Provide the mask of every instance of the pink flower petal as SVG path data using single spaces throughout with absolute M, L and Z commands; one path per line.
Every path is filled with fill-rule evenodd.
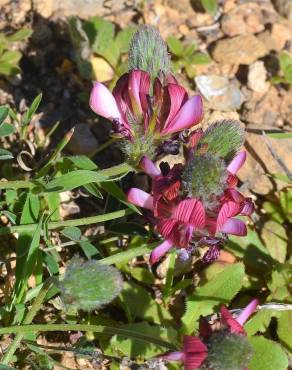
M 167 126 L 163 129 L 163 133 L 166 134 L 174 133 L 191 127 L 199 123 L 203 116 L 203 106 L 202 99 L 200 95 L 196 95 L 189 99 L 182 107 L 172 121 L 169 122 Z
M 230 198 L 227 200 L 235 201 L 233 202 L 241 203 L 245 201 L 245 197 L 239 192 L 236 189 L 230 188 L 228 189 L 227 189 L 225 193 L 228 198 Z
M 144 191 L 140 189 L 136 188 L 131 188 L 128 193 L 127 196 L 127 198 L 128 202 L 140 207 L 147 208 L 145 209 L 153 210 L 153 198 L 151 195 Z
M 228 166 L 227 169 L 230 173 L 234 175 L 237 173 L 244 163 L 246 159 L 246 152 L 244 151 L 240 151 L 236 156 L 231 162 Z
M 185 335 L 183 339 L 183 348 L 184 352 L 205 352 L 207 351 L 207 347 L 205 345 L 198 337 L 189 335 Z
M 177 221 L 173 219 L 163 219 L 159 221 L 157 225 L 157 228 L 160 234 L 165 238 L 169 238 L 172 233 L 174 232 L 174 228 L 177 227 Z
M 168 93 L 168 96 L 170 104 L 170 108 L 167 116 L 164 123 L 164 127 L 162 128 L 162 132 L 164 132 L 168 131 L 169 126 L 181 108 L 185 103 L 187 100 L 188 96 L 186 91 L 183 87 L 178 84 L 171 84 L 171 83 L 166 86 L 164 91 Z M 167 100 L 166 102 L 164 98 L 163 104 L 167 106 Z
M 201 202 L 193 198 L 192 198 L 181 201 L 180 203 L 179 203 L 174 212 L 174 216 L 173 217 L 178 221 L 184 223 L 191 224 L 193 227 L 198 228 L 203 228 L 205 225 L 205 211 L 203 206 Z
M 132 105 L 133 110 L 135 114 L 142 114 L 144 109 L 146 109 L 147 105 L 147 95 L 149 95 L 150 83 L 150 76 L 147 72 L 140 70 L 134 70 L 129 73 L 129 93 Z
M 192 370 L 200 368 L 201 365 L 204 361 L 206 359 L 208 350 L 204 343 L 197 337 L 191 336 L 185 336 L 184 339 L 184 345 L 183 347 L 185 355 L 184 364 L 184 368 L 187 370 Z
M 139 165 L 145 173 L 151 177 L 151 178 L 155 178 L 161 175 L 161 171 L 156 166 L 147 156 L 143 156 L 141 160 Z
M 256 299 L 255 299 L 250 302 L 236 319 L 237 322 L 241 325 L 243 325 L 254 312 L 256 309 L 259 303 L 260 302 Z
M 178 352 L 171 352 L 159 357 L 160 358 L 164 360 L 171 361 L 178 361 L 183 362 L 184 360 L 184 353 L 180 351 L 176 351 Z
M 92 110 L 97 114 L 111 120 L 115 118 L 121 119 L 121 116 L 119 110 L 114 97 L 107 87 L 102 84 L 98 82 L 94 82 L 93 88 L 91 92 L 89 104 Z
M 245 331 L 242 325 L 235 319 L 234 319 L 232 315 L 225 306 L 222 306 L 220 310 L 221 316 L 221 323 L 229 328 L 229 329 L 232 333 L 239 334 L 245 334 Z
M 229 218 L 235 216 L 239 214 L 240 210 L 241 207 L 239 203 L 232 201 L 226 201 L 222 206 L 219 212 L 217 219 L 217 231 L 219 231 L 222 229 L 221 228 Z
M 155 248 L 152 252 L 150 256 L 150 264 L 153 264 L 159 261 L 160 258 L 165 255 L 168 251 L 168 250 L 172 248 L 173 244 L 170 240 L 165 240 L 164 242 Z
M 246 236 L 247 234 L 247 230 L 246 226 L 244 222 L 235 218 L 229 218 L 220 229 L 220 232 L 224 233 L 229 234 L 240 236 Z

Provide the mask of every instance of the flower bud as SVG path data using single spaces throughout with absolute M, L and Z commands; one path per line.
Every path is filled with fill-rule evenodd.
M 61 292 L 61 298 L 65 305 L 70 305 L 70 307 L 86 311 L 91 311 L 111 302 L 121 291 L 123 282 L 120 272 L 115 268 L 111 266 L 103 265 L 94 260 L 85 261 L 75 256 L 67 268 L 63 278 L 60 282 L 59 285 Z
M 200 156 L 195 156 L 187 161 L 182 177 L 182 184 L 184 189 L 188 194 L 188 195 L 198 199 L 201 199 L 207 203 L 212 195 L 218 196 L 224 191 L 226 182 L 227 175 L 226 166 L 223 159 L 218 157 L 213 156 L 208 153 L 206 153 Z
M 248 364 L 252 356 L 252 348 L 248 341 L 247 337 L 243 335 L 234 334 L 224 330 L 216 332 L 212 335 L 208 344 L 208 355 L 203 367 L 204 369 L 223 370 L 242 370 L 248 367 Z
M 137 69 L 142 70 L 147 72 L 151 75 L 152 79 L 156 78 L 161 72 L 167 75 L 170 71 L 170 57 L 168 53 L 166 44 L 161 37 L 157 29 L 150 26 L 141 26 L 138 30 L 134 35 L 130 45 L 129 54 L 129 70 L 133 70 Z
M 225 162 L 228 164 L 235 156 L 238 153 L 244 142 L 244 130 L 240 123 L 236 121 L 232 120 L 222 120 L 214 123 L 205 131 L 202 137 L 199 142 L 198 149 L 204 148 L 204 152 L 210 153 L 216 156 L 224 158 Z

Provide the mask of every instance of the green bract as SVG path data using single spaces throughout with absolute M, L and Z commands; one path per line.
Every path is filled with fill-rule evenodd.
M 115 267 L 103 265 L 94 260 L 84 261 L 82 259 L 74 257 L 67 269 L 63 278 L 60 282 L 61 297 L 65 305 L 69 305 L 74 308 L 86 311 L 91 311 L 111 302 L 121 291 L 123 282 L 120 272 Z
M 240 122 L 232 120 L 222 120 L 214 123 L 208 127 L 200 141 L 199 146 L 202 147 L 207 146 L 207 151 L 219 157 L 222 157 L 228 164 L 238 152 L 242 146 L 244 142 L 244 129 L 240 123 Z
M 246 368 L 252 356 L 252 348 L 247 339 L 245 335 L 239 335 L 224 331 L 218 331 L 213 334 L 208 345 L 208 355 L 204 369 L 223 370 L 242 370 Z
M 159 33 L 155 28 L 148 26 L 143 26 L 135 33 L 130 45 L 129 54 L 129 70 L 139 69 L 148 72 L 154 79 L 161 72 L 166 74 L 170 72 L 170 57 L 167 51 L 167 47 L 165 42 L 161 37 Z

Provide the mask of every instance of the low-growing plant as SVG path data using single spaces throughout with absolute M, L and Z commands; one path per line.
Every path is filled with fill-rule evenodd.
M 115 149 L 120 151 L 120 164 L 100 169 L 93 159 L 80 155 L 67 155 L 66 148 L 74 129 L 67 131 L 62 139 L 54 145 L 48 143 L 52 130 L 41 140 L 36 140 L 38 130 L 32 126 L 42 98 L 39 94 L 23 114 L 0 106 L 0 140 L 5 149 L 14 153 L 0 162 L 1 216 L 0 239 L 4 246 L 1 259 L 3 275 L 0 336 L 6 334 L 4 352 L 0 368 L 12 366 L 41 369 L 63 367 L 53 354 L 69 351 L 76 356 L 100 363 L 106 360 L 113 369 L 118 366 L 159 368 L 167 361 L 179 361 L 189 370 L 201 369 L 260 370 L 286 370 L 291 349 L 291 251 L 288 247 L 288 229 L 291 198 L 285 189 L 280 194 L 275 212 L 264 203 L 265 212 L 273 217 L 260 233 L 256 232 L 251 217 L 254 213 L 254 200 L 239 192 L 237 172 L 244 164 L 247 153 L 243 150 L 244 130 L 238 121 L 223 120 L 210 124 L 206 130 L 193 128 L 203 119 L 202 98 L 197 95 L 190 97 L 170 72 L 170 58 L 165 45 L 157 30 L 144 26 L 137 31 L 131 43 L 129 71 L 118 80 L 112 92 L 101 82 L 95 82 L 90 95 L 90 106 L 95 113 L 106 118 L 116 139 Z M 48 332 L 65 332 L 63 347 L 40 344 L 39 335 L 46 336 Z M 80 205 L 81 215 L 61 214 L 60 208 L 68 199 Z M 33 165 L 29 168 L 19 156 L 24 143 L 32 149 Z M 80 36 L 89 27 L 74 19 Z M 180 154 L 179 162 L 173 165 L 167 155 Z M 103 48 L 98 44 L 95 50 L 101 55 Z M 139 186 L 138 176 L 146 180 Z
M 196 65 L 202 65 L 211 63 L 211 59 L 207 53 L 203 53 L 199 51 L 195 43 L 185 44 L 181 40 L 174 36 L 167 37 L 167 44 L 170 51 L 173 55 L 172 67 L 174 72 L 179 72 L 184 71 L 190 79 L 194 78 L 196 75 Z
M 12 34 L 8 35 L 4 33 L 0 33 L 0 75 L 12 76 L 20 72 L 19 62 L 22 56 L 21 52 L 17 50 L 13 50 L 14 44 L 23 41 L 27 39 L 31 36 L 33 31 L 30 29 L 26 29 L 24 28 Z
M 280 75 L 278 76 L 272 77 L 271 82 L 275 84 L 277 84 L 281 83 L 290 87 L 292 86 L 292 56 L 289 52 L 285 51 L 282 51 L 279 55 L 279 57 Z
M 95 79 L 101 82 L 113 80 L 112 83 L 127 70 L 127 54 L 130 41 L 135 31 L 136 27 L 128 27 L 122 30 L 117 31 L 116 27 L 113 23 L 98 17 L 93 17 L 83 22 L 74 17 L 69 20 L 68 24 L 72 42 L 75 50 L 75 59 L 80 73 L 83 78 L 91 80 Z

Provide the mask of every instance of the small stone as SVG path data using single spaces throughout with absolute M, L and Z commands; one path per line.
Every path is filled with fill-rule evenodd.
M 226 77 L 214 75 L 201 75 L 194 78 L 198 88 L 204 97 L 210 102 L 211 108 L 223 111 L 234 110 L 239 109 L 244 100 L 244 98 L 240 90 L 235 83 L 230 82 Z
M 54 10 L 54 0 L 45 0 L 47 1 L 39 0 L 33 0 L 32 2 L 34 11 L 40 15 L 44 18 L 49 18 L 52 14 Z
M 274 23 L 272 27 L 271 33 L 271 37 L 273 41 L 274 47 L 275 50 L 278 51 L 282 50 L 285 46 L 287 42 L 291 40 L 292 36 L 292 34 L 291 29 L 290 29 L 284 25 L 279 23 Z
M 241 35 L 229 39 L 225 39 L 217 41 L 213 51 L 212 55 L 215 60 L 220 63 L 231 64 L 250 64 L 267 54 L 267 50 L 265 46 L 258 38 L 253 35 Z
M 246 148 L 248 152 L 246 163 L 240 170 L 238 174 L 240 179 L 249 189 L 258 194 L 266 194 L 280 190 L 286 186 L 286 183 L 273 178 L 268 174 L 283 174 L 283 170 L 271 154 L 262 135 L 254 134 L 256 133 L 246 132 Z M 291 160 L 292 152 L 292 139 L 284 139 L 280 140 L 269 138 L 267 139 L 273 148 L 286 165 L 291 172 L 292 170 L 292 164 Z
M 266 81 L 267 77 L 267 72 L 265 68 L 264 63 L 261 61 L 257 61 L 255 62 L 249 66 L 248 77 L 248 87 L 252 90 L 256 92 L 263 93 L 267 92 L 268 89 L 270 84 Z
M 66 148 L 71 154 L 92 156 L 94 154 L 98 147 L 98 142 L 92 133 L 88 125 L 86 124 L 77 124 L 75 127 L 74 133 L 66 147 Z
M 264 21 L 261 9 L 258 4 L 249 2 L 238 6 L 223 16 L 221 23 L 221 27 L 223 32 L 227 35 L 232 37 L 233 36 L 252 33 L 251 34 L 260 32 L 264 30 Z
M 290 20 L 292 20 L 292 1 L 290 0 L 272 0 L 273 4 L 275 8 L 279 13 L 281 15 L 286 18 Z

